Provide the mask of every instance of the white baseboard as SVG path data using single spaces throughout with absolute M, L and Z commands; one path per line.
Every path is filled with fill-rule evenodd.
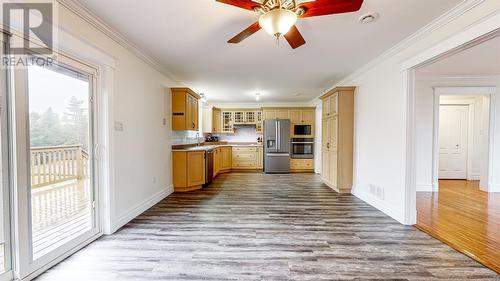
M 488 188 L 488 192 L 493 193 L 500 193 L 500 183 L 499 185 L 495 184 L 490 184 Z
M 417 192 L 432 192 L 436 190 L 437 192 L 437 189 L 434 189 L 434 185 L 432 184 L 417 184 L 416 189 Z
M 469 174 L 467 180 L 472 181 L 477 181 L 481 179 L 480 174 Z
M 353 195 L 362 200 L 368 204 L 381 211 L 384 213 L 397 221 L 402 224 L 405 224 L 405 220 L 404 213 L 402 210 L 398 210 L 388 205 L 384 202 L 376 198 L 370 194 L 364 192 L 360 192 L 358 189 L 353 187 L 352 192 Z
M 143 213 L 147 210 L 155 205 L 168 196 L 172 194 L 174 190 L 173 186 L 170 186 L 155 194 L 149 198 L 138 204 L 122 215 L 114 222 L 111 234 L 115 232 L 122 227 L 135 218 Z

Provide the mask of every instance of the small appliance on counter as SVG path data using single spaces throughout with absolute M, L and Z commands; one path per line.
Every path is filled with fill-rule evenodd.
M 219 142 L 219 138 L 217 136 L 213 136 L 210 134 L 208 134 L 205 140 L 205 142 Z

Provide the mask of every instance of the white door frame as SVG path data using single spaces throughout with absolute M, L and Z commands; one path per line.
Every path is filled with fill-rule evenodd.
M 404 85 L 406 94 L 406 135 L 405 176 L 405 196 L 404 223 L 408 225 L 414 225 L 417 221 L 416 196 L 416 123 L 415 109 L 416 107 L 415 69 L 422 66 L 430 64 L 438 60 L 474 46 L 500 35 L 500 12 L 493 15 L 482 20 L 474 25 L 414 56 L 401 63 L 402 81 L 402 85 Z M 493 155 L 495 148 L 500 149 L 494 141 L 490 143 L 490 155 Z M 495 167 L 489 166 L 490 175 L 492 170 L 499 171 L 500 167 Z M 490 118 L 494 120 L 494 109 L 490 108 Z M 494 137 L 494 132 L 490 130 L 490 135 Z M 490 127 L 494 127 L 494 124 L 490 123 Z M 490 176 L 490 180 L 489 187 L 492 185 Z M 493 98 L 491 103 L 493 105 Z
M 467 105 L 469 107 L 468 136 L 467 169 L 467 180 L 474 180 L 471 176 L 472 164 L 472 154 L 477 152 L 473 151 L 472 145 L 475 127 L 474 122 L 474 116 L 477 109 L 476 100 L 465 98 L 465 96 L 487 96 L 489 103 L 489 119 L 488 137 L 489 141 L 488 154 L 488 167 L 493 167 L 493 158 L 491 154 L 490 155 L 494 139 L 494 135 L 490 132 L 493 132 L 494 128 L 493 126 L 494 122 L 493 118 L 494 106 L 491 95 L 496 94 L 496 87 L 434 87 L 434 98 L 433 107 L 434 111 L 433 120 L 433 146 L 432 169 L 432 178 L 433 192 L 439 191 L 439 137 L 440 107 L 442 104 L 441 97 L 450 95 L 457 96 L 464 96 L 465 99 L 455 100 L 450 103 L 446 102 L 445 104 Z M 487 180 L 486 185 L 488 185 L 489 180 Z

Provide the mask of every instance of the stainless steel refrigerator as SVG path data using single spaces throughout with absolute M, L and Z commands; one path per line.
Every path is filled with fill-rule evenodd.
M 290 132 L 291 124 L 290 120 L 284 119 L 276 119 L 272 120 L 264 120 L 264 169 L 265 173 L 290 173 Z

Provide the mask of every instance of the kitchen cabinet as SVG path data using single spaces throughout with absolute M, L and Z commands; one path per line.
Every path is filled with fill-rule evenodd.
M 309 124 L 313 125 L 314 124 L 315 116 L 315 109 L 291 109 L 289 114 L 290 118 L 292 124 Z
M 287 108 L 263 108 L 264 118 L 264 120 L 275 119 L 290 119 L 290 110 Z
M 292 172 L 310 172 L 314 170 L 314 159 L 291 159 L 290 162 L 290 168 Z
M 234 133 L 233 113 L 234 112 L 228 111 L 222 111 L 222 132 L 225 133 Z
M 221 173 L 230 171 L 232 168 L 232 148 L 230 147 L 219 147 L 215 149 L 214 148 L 213 155 L 213 174 L 214 178 L 219 174 Z
M 222 159 L 221 170 L 226 171 L 231 170 L 232 166 L 232 147 L 222 147 L 221 151 L 222 153 Z
M 214 149 L 213 154 L 213 177 L 215 178 L 219 173 L 221 169 L 222 163 L 222 154 L 220 148 L 216 148 L 218 149 Z
M 276 110 L 266 109 L 263 110 L 264 120 L 276 119 L 277 117 Z
M 222 130 L 221 123 L 222 125 L 221 114 L 221 110 L 217 108 L 210 106 L 205 106 L 203 110 L 203 132 L 206 133 L 220 133 Z
M 262 147 L 238 147 L 232 147 L 232 169 L 239 170 L 237 169 L 243 170 L 247 170 L 262 169 L 263 165 L 262 164 Z
M 213 133 L 218 133 L 222 132 L 222 117 L 221 110 L 217 108 L 215 108 L 214 107 L 212 116 L 213 124 Z
M 263 113 L 262 111 L 258 111 L 256 114 L 256 133 L 262 134 L 263 132 Z
M 350 193 L 352 188 L 353 168 L 353 143 L 354 121 L 354 97 L 355 87 L 340 87 L 334 89 L 320 98 L 323 102 L 322 127 L 322 178 L 325 183 L 333 189 L 341 193 Z
M 199 120 L 198 116 L 199 112 L 199 107 L 198 102 L 201 97 L 189 88 L 171 88 L 172 106 L 172 130 L 186 130 L 197 131 L 199 127 Z
M 177 192 L 183 192 L 201 189 L 203 184 L 205 183 L 205 151 L 185 151 L 177 152 L 177 151 L 172 153 L 173 180 L 174 190 Z

